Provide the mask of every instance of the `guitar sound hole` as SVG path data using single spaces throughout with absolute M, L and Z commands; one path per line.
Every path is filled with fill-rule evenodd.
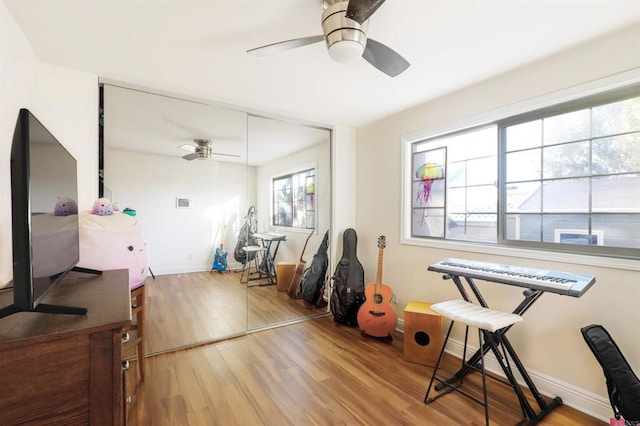
M 380 294 L 375 294 L 373 299 L 375 304 L 379 304 L 382 303 L 383 299 L 382 295 Z

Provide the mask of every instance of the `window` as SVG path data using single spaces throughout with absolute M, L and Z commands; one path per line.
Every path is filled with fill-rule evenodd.
M 413 160 L 413 209 L 412 235 L 416 236 L 495 242 L 497 225 L 497 160 L 496 125 L 450 135 L 414 145 Z
M 272 192 L 273 196 L 272 209 L 272 226 L 276 226 L 306 229 L 311 229 L 315 228 L 316 197 L 315 176 L 315 169 L 307 169 L 307 170 L 276 177 L 272 179 Z
M 596 96 L 511 117 L 485 125 L 411 143 L 411 238 L 467 241 L 528 248 L 640 259 L 640 89 L 636 89 Z

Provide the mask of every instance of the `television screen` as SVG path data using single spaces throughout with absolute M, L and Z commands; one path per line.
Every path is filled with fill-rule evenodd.
M 12 226 L 13 238 L 13 263 L 14 311 L 33 311 L 50 288 L 75 266 L 79 259 L 79 227 L 77 205 L 77 161 L 29 110 L 21 108 L 16 126 L 11 154 Z M 52 311 L 43 304 L 42 311 Z
M 54 278 L 59 278 L 79 261 L 79 238 L 77 202 L 77 167 L 75 158 L 53 137 L 35 117 L 31 116 L 29 120 L 29 138 L 31 209 L 33 288 L 33 298 L 36 303 L 51 285 Z

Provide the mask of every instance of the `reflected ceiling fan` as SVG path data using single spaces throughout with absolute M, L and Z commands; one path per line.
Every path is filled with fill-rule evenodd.
M 179 148 L 184 149 L 191 152 L 181 157 L 186 160 L 191 161 L 195 159 L 202 160 L 208 160 L 212 158 L 212 155 L 226 156 L 231 157 L 241 157 L 238 155 L 213 152 L 212 147 L 212 141 L 207 139 L 194 139 L 195 145 L 188 144 L 180 145 Z
M 379 70 L 392 77 L 399 75 L 410 66 L 409 62 L 396 52 L 383 44 L 367 37 L 369 19 L 385 0 L 322 0 L 323 11 L 321 21 L 324 35 L 316 35 L 279 42 L 248 50 L 247 53 L 257 56 L 266 55 L 315 43 L 324 40 L 331 58 L 338 62 L 349 62 L 354 61 L 361 57 Z

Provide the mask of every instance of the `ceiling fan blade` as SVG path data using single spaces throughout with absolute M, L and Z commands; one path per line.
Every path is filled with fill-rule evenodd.
M 281 52 L 287 50 L 319 42 L 324 40 L 324 35 L 315 35 L 313 36 L 303 37 L 275 43 L 271 44 L 248 50 L 247 53 L 256 56 L 262 56 Z
M 391 77 L 395 77 L 407 69 L 411 65 L 401 55 L 385 45 L 370 38 L 369 38 L 362 56 L 365 60 L 378 69 Z
M 240 155 L 233 154 L 229 154 L 214 152 L 210 153 L 213 155 L 223 156 L 234 157 L 240 157 Z
M 194 153 L 196 152 L 196 146 L 188 144 L 182 144 L 184 145 L 180 145 L 178 148 Z
M 198 156 L 198 154 L 194 152 L 194 153 L 184 155 L 182 158 L 189 161 L 196 159 Z
M 347 8 L 346 17 L 355 21 L 361 24 L 370 18 L 377 9 L 383 4 L 385 0 L 350 0 Z

